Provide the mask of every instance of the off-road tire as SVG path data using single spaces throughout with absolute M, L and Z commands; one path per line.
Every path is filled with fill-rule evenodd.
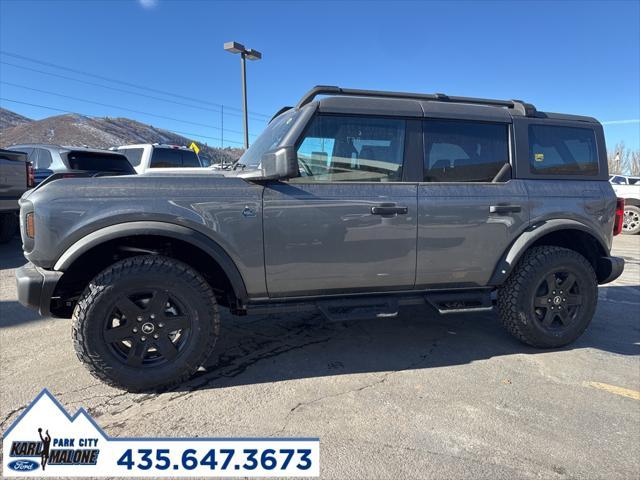
M 504 284 L 498 289 L 497 302 L 499 317 L 506 329 L 519 340 L 529 345 L 540 348 L 557 348 L 573 342 L 583 333 L 590 323 L 597 305 L 597 279 L 592 266 L 586 258 L 575 251 L 555 246 L 542 246 L 532 248 L 524 254 Z M 574 273 L 581 283 L 583 302 L 580 314 L 575 316 L 574 323 L 564 332 L 551 333 L 540 325 L 533 312 L 534 298 L 540 281 L 556 268 L 564 268 Z
M 6 243 L 10 241 L 16 233 L 18 228 L 18 218 L 16 214 L 12 213 L 0 213 L 0 243 Z
M 636 218 L 640 218 L 640 207 L 633 205 L 626 205 L 624 209 L 624 219 L 628 220 L 631 215 L 634 219 L 634 226 L 631 228 L 626 228 L 628 229 L 623 228 L 622 233 L 626 235 L 635 235 L 640 233 L 640 221 L 635 221 Z
M 108 267 L 91 280 L 79 299 L 73 313 L 73 338 L 76 354 L 93 376 L 111 386 L 133 392 L 138 392 L 171 388 L 189 379 L 206 360 L 213 349 L 219 334 L 219 315 L 217 302 L 211 287 L 201 275 L 189 266 L 177 260 L 162 256 L 146 255 L 124 259 Z M 151 368 L 132 367 L 122 364 L 110 348 L 103 336 L 103 326 L 111 310 L 113 299 L 136 285 L 155 285 L 159 288 L 170 289 L 186 301 L 192 314 L 190 334 L 183 351 L 174 359 L 166 364 Z

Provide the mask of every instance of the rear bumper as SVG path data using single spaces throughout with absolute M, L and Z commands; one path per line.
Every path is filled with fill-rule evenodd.
M 28 263 L 16 270 L 16 280 L 18 296 L 18 300 L 23 305 L 38 310 L 41 315 L 48 315 L 50 312 L 50 305 L 52 296 L 58 281 L 63 274 L 63 272 L 52 271 L 39 268 L 31 263 Z
M 598 284 L 605 284 L 616 280 L 622 273 L 624 269 L 624 259 L 619 257 L 601 257 L 598 262 Z

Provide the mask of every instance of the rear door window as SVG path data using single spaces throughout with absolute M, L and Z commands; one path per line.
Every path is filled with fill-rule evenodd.
M 598 175 L 598 159 L 595 132 L 590 128 L 569 127 L 549 125 L 529 125 L 528 133 L 529 137 L 529 161 L 531 172 L 535 174 L 550 175 Z
M 503 124 L 469 121 L 447 120 L 425 120 L 424 125 L 424 137 L 425 153 L 424 182 L 491 182 L 496 175 L 505 164 L 509 162 L 508 137 L 508 126 Z
M 181 168 L 184 166 L 189 166 L 200 167 L 199 163 L 191 164 L 192 160 L 187 158 L 187 165 L 184 164 L 183 157 L 183 150 L 175 148 L 154 148 L 150 164 L 150 168 Z M 192 153 L 195 157 L 195 152 L 191 152 Z M 197 158 L 194 159 L 197 163 Z

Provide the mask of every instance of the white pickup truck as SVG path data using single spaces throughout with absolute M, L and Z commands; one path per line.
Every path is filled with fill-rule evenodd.
M 186 168 L 200 168 L 204 166 L 202 162 L 194 150 L 183 146 L 159 144 L 135 144 L 117 147 L 112 149 L 118 151 L 125 155 L 138 174 L 144 173 L 150 169 L 171 170 Z
M 622 233 L 631 235 L 640 233 L 640 177 L 617 175 L 610 175 L 610 181 L 618 198 L 624 198 L 625 202 L 623 230 Z

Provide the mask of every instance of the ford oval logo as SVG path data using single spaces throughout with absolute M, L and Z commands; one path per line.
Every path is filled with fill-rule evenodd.
M 30 460 L 16 460 L 9 463 L 8 466 L 11 470 L 18 471 L 32 471 L 37 469 L 39 465 L 37 462 Z

